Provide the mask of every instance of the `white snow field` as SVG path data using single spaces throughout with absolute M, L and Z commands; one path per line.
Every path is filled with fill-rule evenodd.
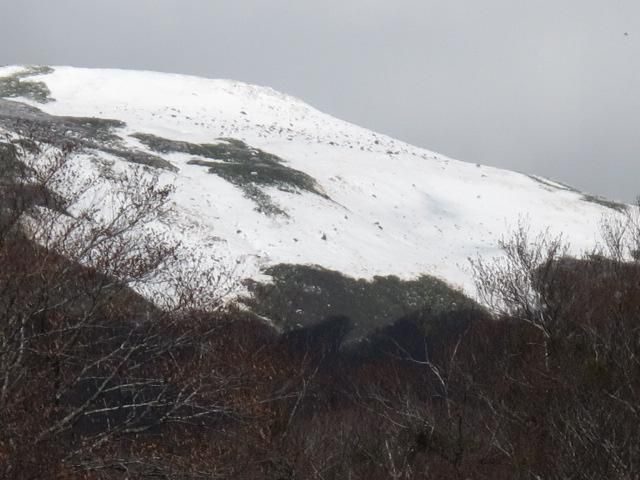
M 267 88 L 237 82 L 150 72 L 53 67 L 53 72 L 34 76 L 31 80 L 46 83 L 54 100 L 43 104 L 27 98 L 12 98 L 54 115 L 93 117 L 122 120 L 127 125 L 115 131 L 132 148 L 160 155 L 177 167 L 177 172 L 162 172 L 162 179 L 176 184 L 171 232 L 206 256 L 221 257 L 230 265 L 240 264 L 241 275 L 256 278 L 264 267 L 281 263 L 317 265 L 359 278 L 392 274 L 407 279 L 423 274 L 434 275 L 472 294 L 473 284 L 467 259 L 478 255 L 498 255 L 497 242 L 516 226 L 520 218 L 526 218 L 534 232 L 548 228 L 551 235 L 563 234 L 576 254 L 595 245 L 602 216 L 617 215 L 615 210 L 584 199 L 582 194 L 560 184 L 505 170 L 462 162 L 407 144 L 329 116 L 300 101 Z M 130 135 L 139 132 L 172 140 L 203 144 L 220 143 L 222 138 L 233 138 L 281 158 L 287 167 L 304 172 L 314 179 L 327 197 L 306 191 L 283 191 L 273 187 L 261 188 L 286 214 L 270 215 L 257 211 L 255 203 L 238 187 L 200 165 L 187 164 L 195 155 L 184 153 L 158 154 Z M 20 67 L 2 67 L 0 77 L 20 73 Z

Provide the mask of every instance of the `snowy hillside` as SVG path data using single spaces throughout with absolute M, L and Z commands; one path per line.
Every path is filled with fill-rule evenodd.
M 257 277 L 265 267 L 284 263 L 317 265 L 358 278 L 392 274 L 407 279 L 430 273 L 470 292 L 472 284 L 467 261 L 468 256 L 497 254 L 497 241 L 525 216 L 535 231 L 548 227 L 552 233 L 563 233 L 577 252 L 594 245 L 602 215 L 615 215 L 617 210 L 560 184 L 513 172 L 453 160 L 333 118 L 296 99 L 266 88 L 231 81 L 147 72 L 67 68 L 0 67 L 0 96 L 39 109 L 8 114 L 14 103 L 0 104 L 0 115 L 91 117 L 120 121 L 109 123 L 109 149 L 93 147 L 82 155 L 102 155 L 121 163 L 127 160 L 124 150 L 161 169 L 163 180 L 176 184 L 175 211 L 169 230 L 200 251 L 236 266 L 240 276 Z M 66 127 L 65 134 L 73 137 L 75 130 Z

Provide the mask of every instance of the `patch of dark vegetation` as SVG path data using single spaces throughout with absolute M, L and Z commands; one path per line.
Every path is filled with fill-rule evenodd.
M 149 134 L 138 133 L 133 135 L 150 149 L 160 153 L 184 153 L 205 158 L 190 160 L 189 164 L 207 167 L 210 173 L 217 175 L 241 189 L 246 196 L 256 203 L 257 210 L 268 215 L 287 215 L 262 189 L 267 186 L 291 193 L 309 192 L 327 198 L 313 178 L 303 172 L 287 167 L 280 157 L 256 148 L 252 148 L 244 142 L 237 139 L 227 138 L 216 144 L 197 144 L 171 140 Z
M 18 158 L 18 148 L 13 142 L 0 142 L 0 182 L 5 183 L 12 180 L 19 172 L 24 164 Z
M 550 188 L 554 190 L 565 190 L 574 192 L 579 193 L 577 190 L 570 186 L 565 184 L 547 179 L 536 175 L 526 174 L 527 177 L 536 182 L 546 187 Z
M 598 196 L 587 194 L 583 194 L 581 198 L 585 201 L 597 204 L 607 208 L 609 208 L 622 213 L 626 212 L 628 208 L 626 204 L 614 201 Z
M 526 175 L 531 179 L 549 188 L 560 190 L 570 191 L 581 195 L 583 201 L 594 203 L 599 205 L 616 211 L 622 213 L 626 212 L 629 207 L 625 204 L 620 202 L 614 201 L 595 195 L 584 193 L 568 185 L 558 182 L 552 182 L 545 179 L 545 178 L 533 175 Z
M 117 144 L 121 139 L 113 131 L 126 125 L 122 121 L 108 119 L 77 117 L 60 117 L 48 114 L 36 108 L 22 103 L 0 99 L 0 126 L 5 128 L 33 141 L 44 141 L 48 144 L 59 147 L 71 142 L 92 148 L 105 144 L 110 145 Z
M 53 192 L 45 186 L 26 181 L 32 173 L 29 168 L 21 159 L 25 152 L 33 153 L 39 148 L 24 140 L 24 139 L 0 142 L 0 229 L 6 229 L 15 224 L 19 221 L 19 214 L 36 206 L 47 208 L 61 213 L 65 213 L 65 202 L 63 198 Z
M 129 162 L 177 172 L 177 168 L 168 161 L 158 156 L 141 151 L 137 151 L 123 146 L 122 138 L 116 134 L 115 130 L 125 127 L 125 123 L 118 120 L 89 117 L 80 117 L 56 116 L 50 115 L 36 108 L 17 102 L 0 99 L 0 126 L 23 136 L 28 142 L 35 143 L 40 142 L 59 148 L 63 148 L 72 142 L 77 148 L 87 150 L 95 150 L 119 157 Z
M 162 169 L 170 171 L 178 171 L 178 169 L 170 162 L 158 156 L 145 152 L 121 148 L 102 147 L 97 149 L 105 153 L 113 155 L 132 163 L 143 165 L 159 169 Z
M 106 144 L 121 141 L 121 137 L 115 134 L 114 130 L 125 127 L 125 123 L 119 120 L 98 118 L 94 117 L 74 117 L 65 116 L 61 117 L 53 117 L 64 126 L 71 126 L 76 128 L 70 128 L 67 133 L 74 134 L 80 134 L 82 138 L 91 139 L 97 142 Z
M 347 352 L 362 361 L 367 359 L 371 360 L 382 357 L 391 357 L 412 362 L 427 362 L 431 356 L 441 356 L 443 343 L 450 344 L 463 335 L 471 326 L 474 321 L 489 318 L 487 312 L 480 308 L 456 308 L 449 311 L 435 314 L 421 310 L 403 317 L 391 324 L 378 329 L 363 338 L 358 342 L 350 345 Z
M 324 359 L 338 355 L 343 344 L 349 333 L 352 329 L 352 322 L 347 316 L 337 315 L 339 316 L 329 317 L 320 322 L 307 327 L 294 329 L 283 332 L 280 337 L 280 343 L 292 353 L 300 355 L 311 355 L 317 358 Z
M 356 341 L 350 341 L 353 324 L 350 318 L 343 315 L 331 316 L 311 325 L 283 331 L 278 338 L 278 344 L 288 352 L 299 358 L 305 358 L 319 366 L 331 369 L 339 365 L 359 366 L 384 359 L 392 358 L 404 363 L 416 363 L 423 364 L 433 358 L 440 358 L 446 354 L 443 350 L 443 345 L 450 345 L 466 334 L 474 322 L 489 321 L 489 315 L 483 310 L 474 308 L 465 310 L 457 309 L 441 314 L 425 316 L 422 312 L 400 318 L 387 325 L 368 332 Z
M 0 77 L 0 97 L 7 98 L 24 98 L 35 101 L 39 103 L 45 103 L 53 101 L 50 90 L 44 82 L 29 80 L 27 78 L 35 76 L 48 74 L 53 72 L 52 68 L 44 66 L 29 66 L 18 72 L 4 77 Z
M 245 184 L 240 187 L 246 197 L 254 202 L 256 206 L 255 209 L 260 213 L 270 216 L 282 216 L 287 217 L 288 215 L 269 195 L 261 190 L 257 185 L 251 184 Z
M 306 191 L 323 196 L 319 191 L 315 185 L 315 181 L 305 173 L 289 168 L 279 164 L 266 164 L 260 161 L 253 163 L 239 163 L 227 161 L 221 162 L 216 162 L 196 160 L 191 160 L 190 164 L 208 167 L 210 172 L 221 177 L 237 186 L 242 186 L 248 184 L 252 184 L 263 187 L 274 187 L 280 190 L 292 193 L 298 193 L 301 191 Z
M 351 325 L 347 340 L 357 339 L 374 330 L 389 325 L 401 318 L 410 316 L 425 332 L 429 329 L 432 318 L 454 310 L 480 308 L 462 293 L 452 288 L 444 282 L 433 277 L 423 276 L 413 280 L 402 280 L 396 276 L 374 277 L 371 281 L 351 278 L 338 272 L 311 266 L 281 264 L 266 269 L 265 273 L 273 278 L 273 283 L 259 283 L 251 280 L 248 284 L 251 295 L 243 301 L 258 315 L 268 318 L 285 331 L 317 324 L 328 318 L 343 317 L 350 319 Z

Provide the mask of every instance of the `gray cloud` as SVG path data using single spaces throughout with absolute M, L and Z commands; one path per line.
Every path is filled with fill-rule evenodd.
M 307 0 L 71 0 L 0 0 L 3 22 L 0 32 L 0 64 L 29 63 L 147 69 L 235 79 L 265 85 L 296 95 L 330 114 L 456 158 L 548 176 L 594 193 L 631 202 L 640 191 L 640 3 L 635 0 L 519 0 L 393 0 L 326 0 L 322 2 Z

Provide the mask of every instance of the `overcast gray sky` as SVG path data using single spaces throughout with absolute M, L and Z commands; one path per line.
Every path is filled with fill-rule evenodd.
M 544 175 L 594 193 L 631 202 L 640 191 L 640 0 L 93 0 L 0 0 L 0 64 L 28 63 L 158 70 L 240 80 L 272 87 L 298 97 L 330 114 L 458 159 Z

